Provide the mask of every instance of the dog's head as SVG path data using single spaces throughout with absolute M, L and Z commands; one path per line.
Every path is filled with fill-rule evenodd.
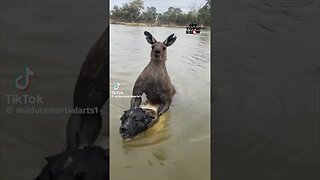
M 142 132 L 148 129 L 153 123 L 155 119 L 155 118 L 154 114 L 147 112 L 141 108 L 137 108 L 133 109 L 125 111 L 124 112 L 123 116 L 120 118 L 121 122 L 121 125 L 119 130 L 121 135 L 123 139 L 128 139 L 132 138 L 141 132 Z
M 48 164 L 43 168 L 41 174 L 34 180 L 104 180 L 108 179 L 109 175 L 109 160 L 108 151 L 104 150 L 99 147 L 84 147 L 86 148 L 73 150 L 72 152 L 63 152 L 59 154 L 51 156 L 46 158 Z

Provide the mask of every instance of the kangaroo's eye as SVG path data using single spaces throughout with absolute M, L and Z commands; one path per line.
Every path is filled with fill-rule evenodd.
M 166 50 L 166 47 L 163 47 L 163 50 Z
M 154 46 L 151 46 L 152 49 L 154 49 Z

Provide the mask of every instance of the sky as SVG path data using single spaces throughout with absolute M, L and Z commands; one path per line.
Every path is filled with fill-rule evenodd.
M 144 8 L 153 6 L 156 7 L 158 13 L 162 13 L 166 11 L 167 11 L 170 6 L 177 8 L 180 8 L 183 12 L 187 12 L 190 11 L 190 6 L 196 5 L 194 6 L 197 7 L 201 7 L 206 4 L 206 0 L 144 0 Z M 110 0 L 109 3 L 110 7 L 110 11 L 115 5 L 122 6 L 124 3 L 128 3 L 132 1 L 133 0 Z

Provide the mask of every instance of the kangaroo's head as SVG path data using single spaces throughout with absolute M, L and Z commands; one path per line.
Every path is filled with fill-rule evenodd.
M 167 58 L 166 48 L 170 46 L 174 43 L 177 38 L 174 34 L 172 34 L 163 42 L 158 42 L 149 32 L 145 31 L 144 30 L 144 34 L 146 37 L 147 42 L 151 45 L 152 50 L 151 51 L 151 60 L 161 61 L 165 61 Z

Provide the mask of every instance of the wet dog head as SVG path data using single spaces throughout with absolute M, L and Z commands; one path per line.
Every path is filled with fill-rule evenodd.
M 124 112 L 123 116 L 119 119 L 121 120 L 121 125 L 119 131 L 123 139 L 128 139 L 132 138 L 141 132 L 142 132 L 148 129 L 153 123 L 155 119 L 155 116 L 153 112 L 148 111 L 144 110 L 141 108 L 136 108 L 130 110 L 124 111 Z
M 108 179 L 109 175 L 109 159 L 108 152 L 99 147 L 84 147 L 86 148 L 73 150 L 72 152 L 63 152 L 59 154 L 48 157 L 45 159 L 48 161 L 47 165 L 43 168 L 41 174 L 34 180 L 104 180 Z

